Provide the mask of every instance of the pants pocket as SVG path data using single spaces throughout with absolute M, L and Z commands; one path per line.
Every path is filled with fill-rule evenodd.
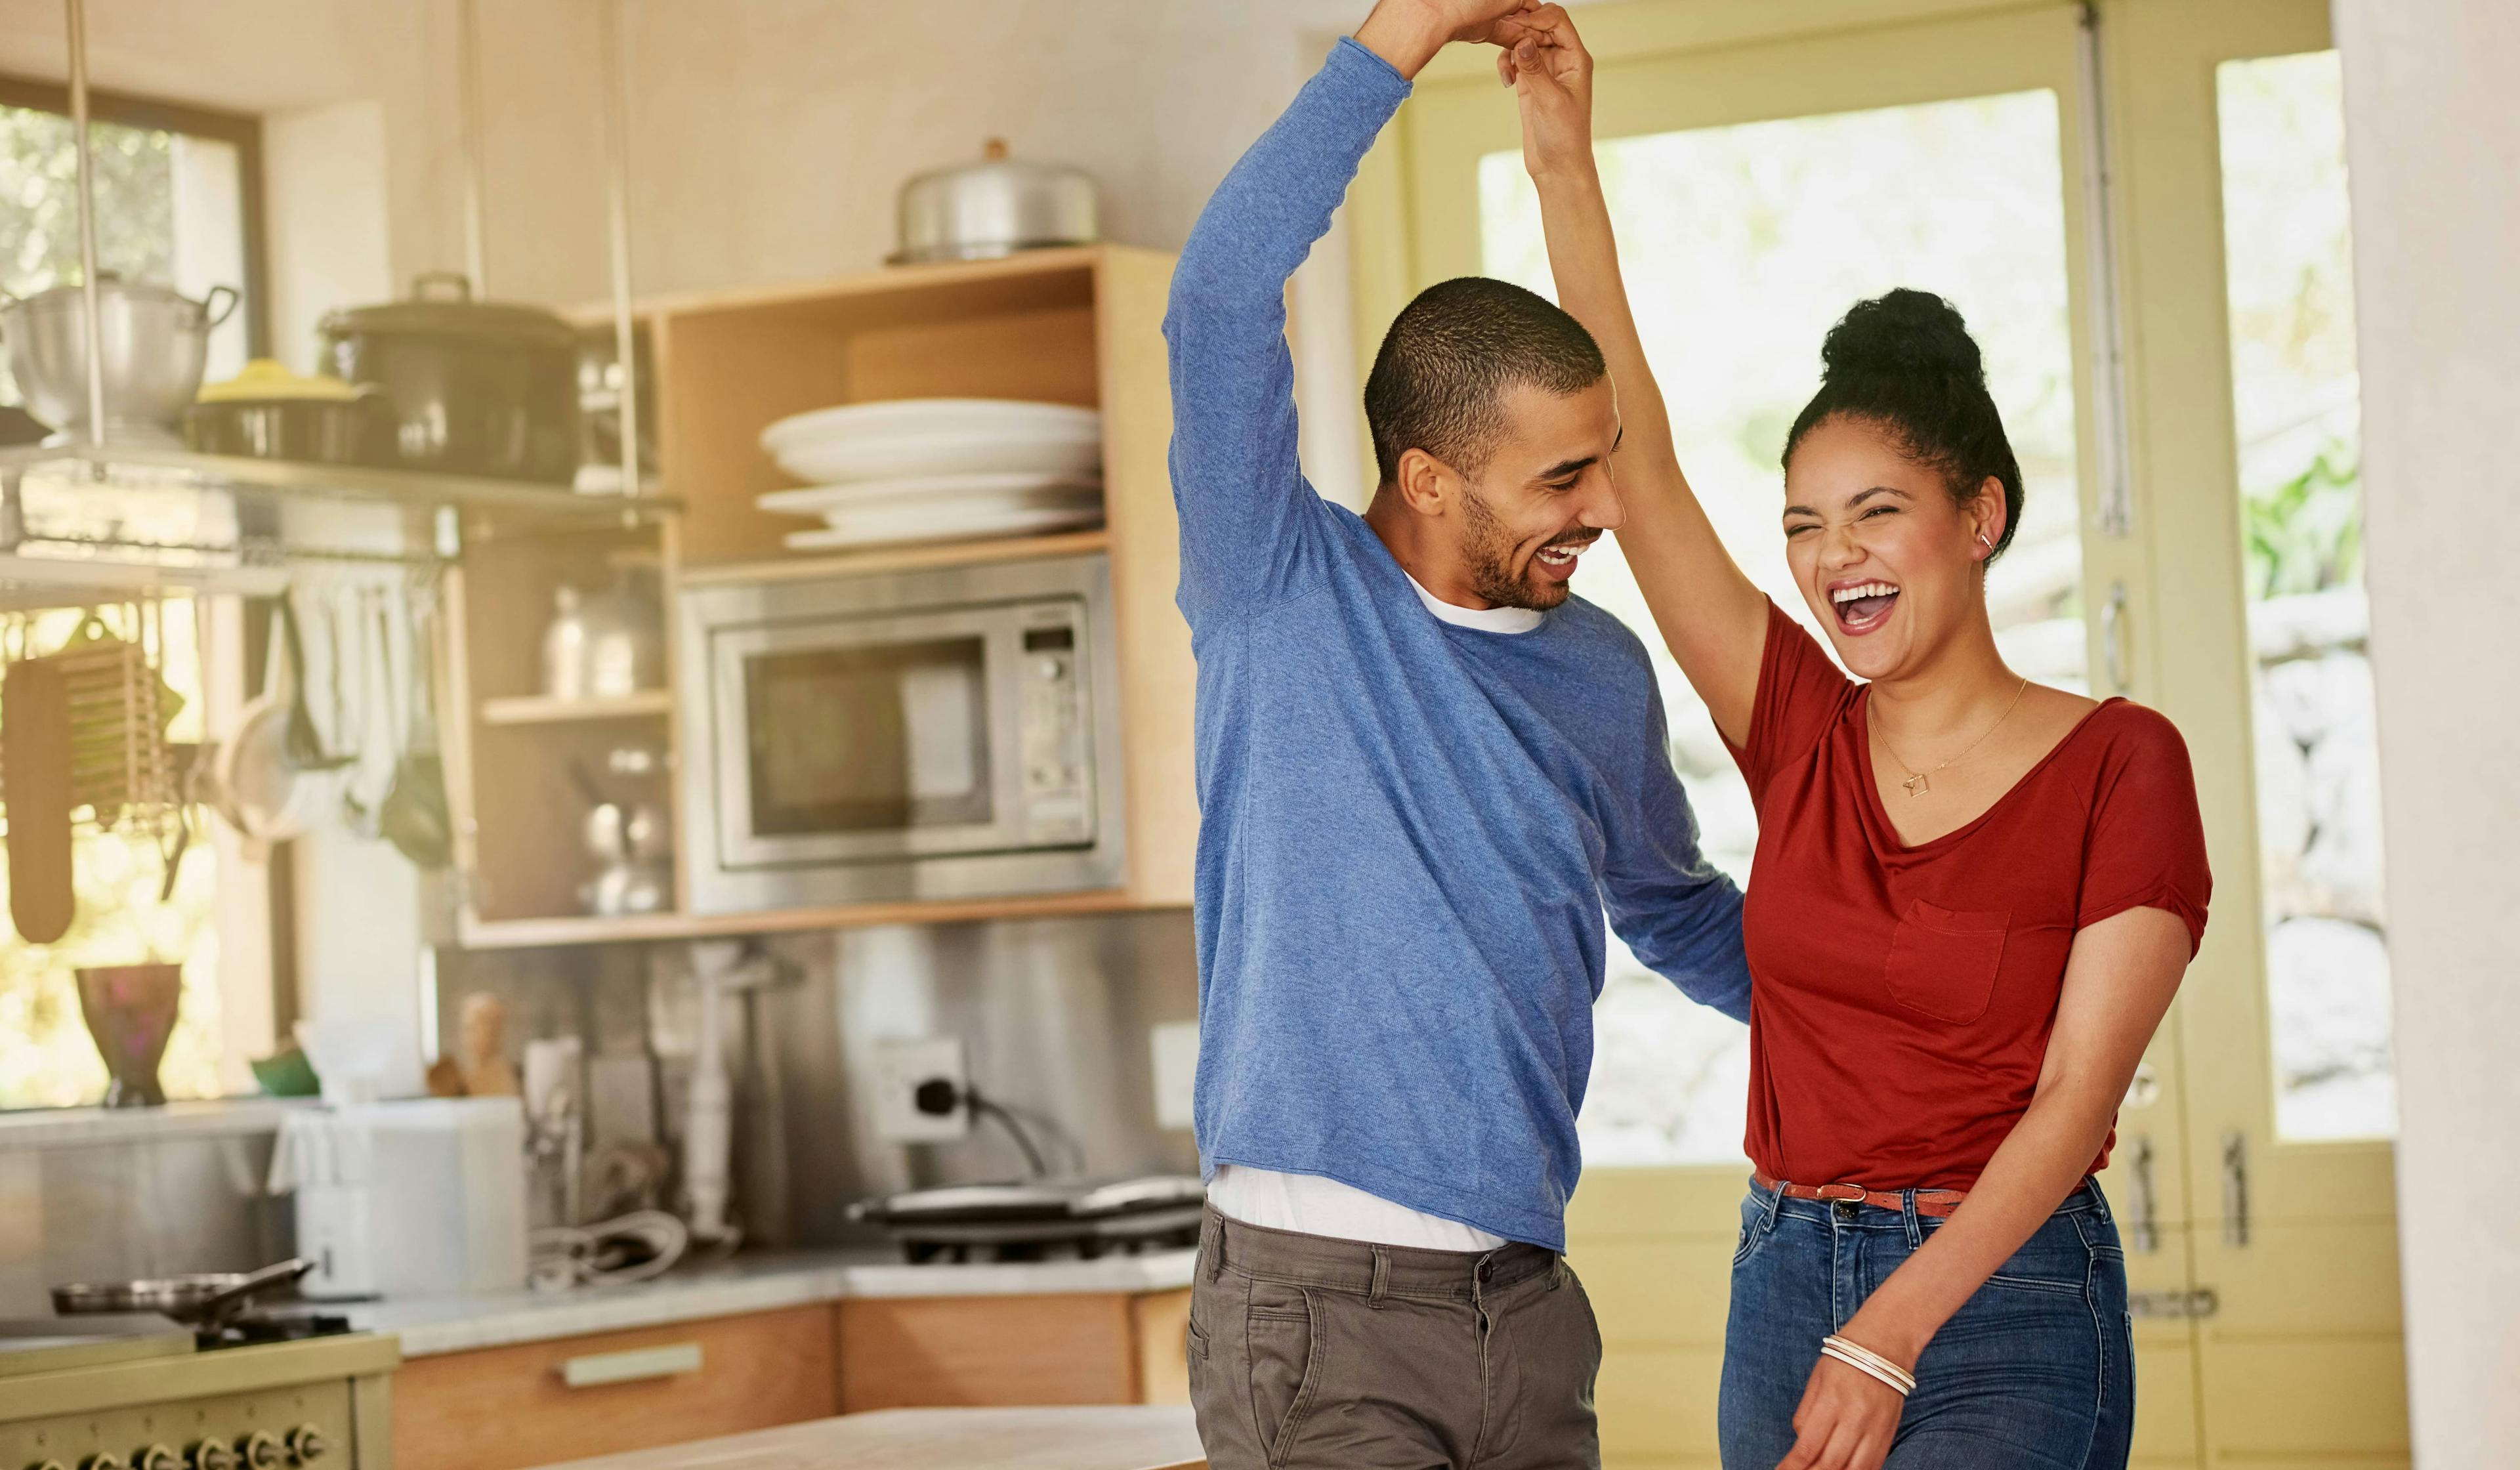
M 1891 999 L 1904 1007 L 1950 1024 L 1972 1024 L 1988 1010 L 2005 943 L 2010 913 L 1951 911 L 1921 900 L 1912 900 L 1894 934 L 1884 967 L 1884 985 Z
M 1282 1462 L 1310 1401 L 1319 1373 L 1317 1313 L 1310 1293 L 1294 1287 L 1255 1283 L 1246 1314 L 1245 1335 L 1250 1366 L 1248 1388 L 1255 1430 L 1263 1452 L 1273 1464 Z

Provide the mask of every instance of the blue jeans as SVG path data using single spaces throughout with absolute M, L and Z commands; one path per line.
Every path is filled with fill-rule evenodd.
M 2129 1458 L 2135 1396 L 2124 1255 L 2098 1184 L 2086 1181 L 1937 1333 L 1916 1364 L 1917 1388 L 1907 1403 L 1885 1470 L 2124 1470 Z M 1723 1470 L 1773 1470 L 1794 1446 L 1793 1419 L 1826 1335 L 1839 1332 L 1867 1298 L 1945 1222 L 1917 1215 L 1911 1194 L 1906 1209 L 1784 1198 L 1754 1186 L 1742 1206 L 1719 1405 L 1719 1434 Z

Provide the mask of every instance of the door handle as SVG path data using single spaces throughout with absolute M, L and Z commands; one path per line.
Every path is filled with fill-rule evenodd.
M 2106 674 L 2113 692 L 2124 696 L 2131 689 L 2131 660 L 2127 647 L 2126 629 L 2129 596 L 2123 581 L 2112 584 L 2101 613 L 2101 638 Z
M 2152 1254 L 2158 1250 L 2157 1206 L 2154 1172 L 2155 1150 L 2149 1136 L 2139 1136 L 2135 1141 L 2128 1163 L 2131 1194 L 2129 1244 L 2138 1254 Z
M 2233 1247 L 2246 1247 L 2250 1238 L 2249 1202 L 2245 1134 L 2233 1130 L 2226 1134 L 2222 1141 L 2222 1178 L 2225 1244 Z

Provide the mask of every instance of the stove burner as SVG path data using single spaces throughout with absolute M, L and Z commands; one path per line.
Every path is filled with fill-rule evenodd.
M 241 1316 L 219 1330 L 197 1332 L 197 1346 L 204 1351 L 347 1334 L 354 1330 L 347 1316 L 315 1313 L 257 1312 Z

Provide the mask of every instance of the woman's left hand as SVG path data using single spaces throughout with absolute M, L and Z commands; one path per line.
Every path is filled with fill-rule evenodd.
M 1822 1356 L 1814 1369 L 1792 1422 L 1799 1438 L 1790 1453 L 1779 1463 L 1778 1470 L 1880 1470 L 1893 1444 L 1905 1401 L 1896 1391 L 1856 1368 Z

